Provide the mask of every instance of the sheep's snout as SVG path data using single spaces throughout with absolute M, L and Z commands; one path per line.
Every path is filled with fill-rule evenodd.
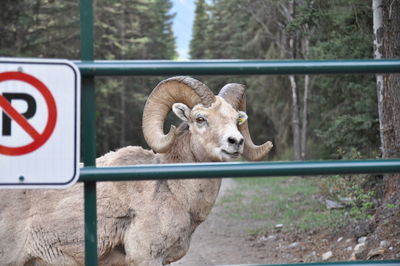
M 243 137 L 239 136 L 241 137 L 233 136 L 231 136 L 227 138 L 228 145 L 233 146 L 235 148 L 236 148 L 240 149 L 241 146 L 243 146 L 244 141 Z
M 222 139 L 222 150 L 221 148 L 222 155 L 225 160 L 229 160 L 234 159 L 238 157 L 243 153 L 244 139 L 242 135 L 241 135 L 239 131 L 234 131 L 229 134 L 224 135 Z

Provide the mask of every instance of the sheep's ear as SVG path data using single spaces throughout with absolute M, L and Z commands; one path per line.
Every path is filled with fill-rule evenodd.
M 239 111 L 238 124 L 239 125 L 243 124 L 248 118 L 247 114 L 245 112 L 241 111 Z
M 172 107 L 173 112 L 175 113 L 177 117 L 181 119 L 182 121 L 189 122 L 189 120 L 191 109 L 187 106 L 185 104 L 179 103 L 174 103 Z

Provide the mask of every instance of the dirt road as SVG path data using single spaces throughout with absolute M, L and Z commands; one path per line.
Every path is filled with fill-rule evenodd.
M 192 266 L 247 264 L 274 264 L 329 261 L 346 261 L 351 260 L 357 247 L 360 243 L 360 239 L 365 238 L 366 243 L 364 251 L 360 252 L 357 258 L 361 260 L 372 259 L 400 259 L 400 241 L 398 237 L 400 233 L 397 229 L 388 229 L 383 238 L 375 235 L 367 235 L 371 232 L 366 231 L 361 234 L 356 234 L 359 224 L 350 225 L 343 229 L 335 232 L 330 232 L 321 228 L 316 228 L 303 233 L 291 230 L 283 231 L 274 229 L 261 235 L 251 236 L 249 229 L 262 228 L 262 222 L 249 219 L 237 219 L 229 217 L 229 211 L 221 203 L 223 196 L 233 189 L 240 189 L 233 179 L 223 179 L 221 190 L 217 202 L 206 221 L 200 225 L 193 235 L 189 252 L 183 259 L 172 264 L 174 266 L 179 265 Z M 372 251 L 379 251 L 378 253 L 370 255 Z M 385 242 L 386 247 L 381 246 Z
M 198 266 L 203 265 L 236 264 L 247 264 L 260 262 L 263 260 L 257 257 L 258 255 L 250 245 L 251 243 L 248 239 L 248 234 L 246 231 L 247 225 L 238 220 L 233 219 L 229 219 L 224 211 L 218 203 L 225 192 L 235 186 L 235 181 L 231 179 L 224 179 L 222 183 L 221 189 L 217 203 L 212 210 L 209 216 L 205 222 L 199 226 L 192 237 L 191 245 L 188 254 L 181 260 L 172 264 L 173 265 Z

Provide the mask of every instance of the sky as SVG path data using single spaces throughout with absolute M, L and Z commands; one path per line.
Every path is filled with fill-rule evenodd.
M 173 6 L 171 12 L 176 14 L 173 23 L 173 29 L 176 39 L 177 51 L 179 55 L 179 60 L 189 60 L 189 46 L 191 38 L 192 24 L 193 24 L 195 7 L 195 0 L 172 0 Z

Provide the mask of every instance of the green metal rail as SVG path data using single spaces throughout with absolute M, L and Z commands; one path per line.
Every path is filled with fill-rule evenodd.
M 349 262 L 334 262 L 314 263 L 309 263 L 289 264 L 279 264 L 259 265 L 254 265 L 256 264 L 250 265 L 244 265 L 247 266 L 295 266 L 293 265 L 302 266 L 353 266 L 366 266 L 370 265 L 389 266 L 399 266 L 400 261 L 351 261 Z M 241 265 L 237 265 L 235 266 L 239 266 Z
M 400 60 L 347 60 L 325 61 L 270 61 L 220 60 L 179 62 L 162 60 L 138 61 L 94 61 L 93 36 L 93 5 L 92 0 L 80 0 L 80 13 L 81 61 L 76 62 L 82 74 L 82 138 L 83 142 L 82 155 L 86 167 L 81 170 L 79 182 L 84 182 L 85 230 L 85 265 L 97 265 L 97 238 L 96 189 L 96 182 L 131 180 L 172 179 L 226 177 L 265 176 L 319 175 L 328 174 L 383 173 L 400 173 L 400 160 L 329 161 L 309 162 L 280 162 L 193 164 L 169 165 L 143 165 L 131 167 L 95 168 L 95 145 L 96 141 L 95 126 L 95 96 L 94 77 L 108 75 L 112 76 L 121 75 L 226 75 L 269 75 L 306 74 L 344 74 L 367 73 L 400 73 Z M 400 265 L 400 261 L 376 261 L 370 262 L 309 263 L 301 265 L 367 265 L 378 264 L 388 266 Z
M 95 182 L 141 180 L 168 179 L 182 179 L 224 177 L 251 177 L 260 176 L 264 177 L 289 176 L 323 175 L 334 174 L 356 174 L 369 173 L 376 174 L 400 172 L 400 160 L 364 160 L 362 161 L 316 161 L 294 162 L 266 162 L 244 163 L 204 163 L 153 165 L 140 165 L 128 167 L 108 167 L 102 168 L 86 167 L 81 170 L 80 177 L 80 182 Z
M 199 60 L 193 61 L 142 60 L 138 61 L 103 61 L 81 62 L 75 62 L 83 75 L 94 75 L 98 76 L 115 75 L 185 75 L 263 75 L 268 74 L 272 75 L 303 74 L 344 74 L 367 73 L 392 73 L 400 71 L 400 60 L 322 60 L 306 61 L 302 60 L 292 61 L 285 61 L 245 60 Z
M 82 129 L 82 138 L 84 145 L 81 147 L 82 155 L 85 166 L 95 166 L 96 148 L 96 117 L 94 75 L 82 75 L 81 111 Z M 97 265 L 97 216 L 96 193 L 96 182 L 84 182 L 84 206 L 85 212 L 84 216 L 85 226 L 84 230 L 85 234 L 85 265 Z M 93 18 L 93 7 L 92 0 L 82 0 L 80 3 L 80 16 L 81 60 L 90 61 L 94 59 Z

